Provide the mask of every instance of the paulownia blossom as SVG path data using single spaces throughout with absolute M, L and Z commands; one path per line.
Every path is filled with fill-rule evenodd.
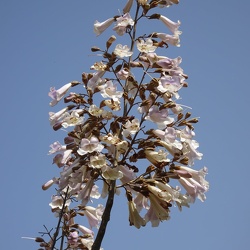
M 164 221 L 170 219 L 172 210 L 178 208 L 181 212 L 183 207 L 188 207 L 198 199 L 204 202 L 210 185 L 205 178 L 208 172 L 206 166 L 197 171 L 193 168 L 197 160 L 202 160 L 203 154 L 198 151 L 199 144 L 195 139 L 195 125 L 199 120 L 193 117 L 181 94 L 187 86 L 187 76 L 181 66 L 181 57 L 170 58 L 167 50 L 173 45 L 179 47 L 181 31 L 179 31 L 180 21 L 174 22 L 167 17 L 157 13 L 157 9 L 179 3 L 179 0 L 153 1 L 143 0 L 127 0 L 122 9 L 123 13 L 94 24 L 94 31 L 98 37 L 104 32 L 112 32 L 101 48 L 92 47 L 91 52 L 98 52 L 98 60 L 90 66 L 91 73 L 84 72 L 81 76 L 82 82 L 74 81 L 66 84 L 59 89 L 51 88 L 49 94 L 52 99 L 50 103 L 51 108 L 63 100 L 66 106 L 49 113 L 49 121 L 54 131 L 61 130 L 65 135 L 63 142 L 56 141 L 50 145 L 49 155 L 53 155 L 53 162 L 60 172 L 57 176 L 51 177 L 42 187 L 43 191 L 55 185 L 56 193 L 49 204 L 52 212 L 58 217 L 58 225 L 53 232 L 46 229 L 42 236 L 35 239 L 40 245 L 40 249 L 48 250 L 57 249 L 77 249 L 100 250 L 102 242 L 112 210 L 113 202 L 116 202 L 115 195 L 119 195 L 127 199 L 129 225 L 139 229 L 150 224 L 155 227 Z M 148 26 L 159 28 L 160 21 L 164 24 L 162 32 L 147 31 L 147 23 L 152 21 L 158 23 Z M 169 29 L 171 34 L 167 34 L 164 25 Z M 95 236 L 93 228 L 97 228 L 98 232 Z M 113 33 L 120 35 L 118 40 Z M 107 29 L 114 23 L 113 29 Z M 138 34 L 141 29 L 144 34 Z

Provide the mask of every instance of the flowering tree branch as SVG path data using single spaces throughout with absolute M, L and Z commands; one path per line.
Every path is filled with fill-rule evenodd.
M 178 4 L 179 0 L 128 0 L 123 9 L 123 13 L 101 22 L 95 21 L 94 31 L 99 36 L 114 24 L 113 30 L 120 39 L 124 37 L 130 41 L 130 45 L 118 43 L 117 37 L 113 35 L 106 41 L 105 48 L 92 47 L 91 51 L 101 53 L 102 60 L 89 67 L 94 73 L 82 73 L 82 82 L 74 81 L 66 84 L 57 90 L 51 87 L 49 95 L 53 100 L 49 103 L 53 107 L 62 100 L 67 106 L 56 112 L 49 112 L 50 124 L 55 131 L 62 129 L 67 130 L 63 145 L 57 141 L 52 144 L 49 154 L 55 154 L 53 161 L 61 171 L 59 177 L 54 177 L 42 186 L 44 191 L 53 185 L 57 185 L 57 192 L 52 198 L 50 205 L 52 211 L 58 218 L 58 224 L 53 235 L 47 241 L 42 237 L 35 238 L 42 248 L 47 250 L 62 249 L 79 249 L 100 250 L 106 231 L 115 197 L 124 189 L 129 211 L 129 224 L 139 229 L 149 222 L 155 228 L 162 221 L 170 219 L 170 212 L 174 203 L 181 211 L 183 206 L 189 207 L 197 198 L 204 202 L 210 184 L 205 179 L 207 167 L 195 171 L 192 167 L 195 161 L 202 159 L 202 154 L 198 150 L 199 144 L 194 138 L 194 126 L 199 120 L 192 117 L 188 107 L 180 103 L 179 90 L 188 86 L 186 82 L 187 77 L 180 65 L 182 61 L 180 57 L 172 59 L 157 52 L 161 49 L 165 51 L 172 46 L 180 47 L 180 22 L 175 22 L 158 13 L 149 13 L 156 9 Z M 171 34 L 163 33 L 153 30 L 143 35 L 138 35 L 138 27 L 146 22 L 161 22 Z M 91 207 L 89 203 L 102 198 L 107 199 L 104 207 L 101 203 Z M 78 217 L 86 217 L 89 227 L 78 223 Z M 173 180 L 178 182 L 180 186 L 173 186 Z M 99 229 L 95 238 L 93 228 Z M 78 92 L 72 92 L 73 88 L 79 88 Z M 134 12 L 134 18 L 129 14 Z M 98 192 L 101 184 L 102 191 Z

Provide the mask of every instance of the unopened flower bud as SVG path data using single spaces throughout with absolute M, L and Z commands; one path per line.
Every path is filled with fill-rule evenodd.
M 106 43 L 106 48 L 109 49 L 109 48 L 116 39 L 116 38 L 113 34 L 108 40 Z

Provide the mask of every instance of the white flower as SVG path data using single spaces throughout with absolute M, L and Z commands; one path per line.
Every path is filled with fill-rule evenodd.
M 156 33 L 156 36 L 162 40 L 163 41 L 174 46 L 180 47 L 180 41 L 178 32 L 176 32 L 172 35 L 163 33 Z
M 138 41 L 138 40 L 136 41 L 137 49 L 141 52 L 150 53 L 148 52 L 153 52 L 155 51 L 157 47 L 153 45 L 153 43 L 152 39 L 148 38 L 147 40 L 146 38 L 146 42 L 143 40 Z
M 162 15 L 160 15 L 159 20 L 161 20 L 170 30 L 173 34 L 175 34 L 180 35 L 182 32 L 178 30 L 181 23 L 180 22 L 179 20 L 177 23 L 176 23 L 166 17 Z
M 94 227 L 97 227 L 98 229 L 99 223 L 100 223 L 102 219 L 102 215 L 104 210 L 104 208 L 102 204 L 100 204 L 96 207 L 98 208 L 95 208 L 91 206 L 86 206 L 84 209 L 84 214 L 87 218 L 91 229 Z
M 147 150 L 144 151 L 145 153 L 146 158 L 153 164 L 157 166 L 160 163 L 168 163 L 170 161 L 167 157 L 168 153 L 163 151 L 164 150 L 159 150 L 158 152 L 156 151 L 147 149 Z
M 64 199 L 60 196 L 54 195 L 50 198 L 52 198 L 52 202 L 48 204 L 50 205 L 52 209 L 62 209 L 64 203 Z M 70 199 L 67 199 L 66 204 L 65 202 L 65 206 L 69 206 L 71 202 Z
M 92 91 L 97 87 L 99 82 L 103 80 L 101 78 L 105 73 L 105 71 L 99 71 L 95 72 L 90 80 L 89 80 L 87 85 L 89 89 L 93 90 Z
M 122 58 L 124 57 L 128 57 L 132 55 L 133 53 L 134 52 L 130 51 L 129 47 L 126 45 L 122 46 L 121 44 L 117 44 L 114 51 L 114 54 Z
M 83 111 L 80 109 L 76 110 L 75 110 L 70 113 L 72 114 L 66 113 L 65 112 L 66 117 L 63 119 L 62 124 L 63 127 L 66 128 L 70 126 L 75 126 L 83 123 L 84 119 L 84 117 L 83 116 L 79 116 L 79 112 L 80 113 Z
M 122 134 L 126 137 L 128 137 L 131 133 L 132 135 L 134 134 L 140 130 L 140 123 L 138 119 L 134 119 L 131 121 L 128 120 L 124 126 L 124 128 Z
M 90 159 L 90 166 L 92 166 L 92 167 L 100 169 L 101 168 L 105 168 L 107 166 L 106 159 L 105 155 L 101 154 L 97 155 L 99 156 L 91 156 Z
M 102 61 L 100 62 L 95 62 L 94 65 L 93 65 L 89 68 L 92 70 L 102 71 L 105 71 L 107 67 L 106 63 L 105 65 Z
M 101 92 L 102 97 L 106 98 L 110 98 L 114 101 L 119 101 L 119 98 L 121 98 L 123 94 L 123 92 L 121 91 L 117 91 L 117 89 L 116 85 L 114 85 L 112 81 L 107 81 L 105 84 L 101 85 L 98 87 Z
M 92 104 L 89 108 L 88 112 L 93 116 L 99 117 L 98 116 L 102 115 L 102 114 L 104 110 L 100 108 L 99 109 L 96 105 Z
M 134 22 L 129 13 L 125 13 L 124 15 L 119 17 L 116 19 L 117 23 L 113 29 L 114 30 L 115 30 L 117 34 L 121 36 L 125 33 L 128 26 L 133 26 L 134 24 Z
M 63 118 L 65 113 L 68 111 L 69 107 L 66 107 L 61 110 L 55 113 L 53 112 L 49 112 L 49 117 L 50 125 L 53 126 L 62 118 Z
M 183 187 L 184 187 L 188 194 L 192 199 L 192 203 L 193 202 L 195 201 L 196 197 L 202 201 L 202 202 L 205 201 L 206 197 L 204 193 L 208 191 L 208 187 L 207 185 L 203 185 L 192 178 L 188 178 L 180 177 L 178 180 Z
M 64 96 L 70 88 L 72 85 L 72 83 L 67 83 L 69 84 L 66 84 L 59 89 L 57 90 L 53 87 L 50 88 L 50 92 L 48 94 L 52 99 L 51 103 L 50 101 L 50 106 L 55 106 Z
M 104 173 L 102 174 L 105 179 L 108 180 L 112 180 L 121 179 L 123 177 L 123 173 L 117 169 L 115 168 L 113 168 L 107 167 L 105 171 L 106 172 L 102 172 Z
M 105 21 L 100 23 L 101 22 L 95 21 L 94 27 L 94 31 L 97 35 L 97 36 L 99 35 L 107 29 L 115 20 L 114 18 L 110 18 Z
M 129 219 L 130 225 L 134 225 L 135 227 L 139 229 L 141 226 L 145 226 L 146 224 L 146 223 L 145 219 L 142 218 L 139 213 L 134 202 L 135 201 L 128 201 L 129 215 Z

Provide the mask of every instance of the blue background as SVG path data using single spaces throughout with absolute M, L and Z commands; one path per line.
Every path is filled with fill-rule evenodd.
M 182 20 L 181 48 L 171 48 L 165 53 L 172 58 L 180 55 L 183 59 L 182 67 L 189 76 L 189 88 L 181 90 L 182 102 L 193 108 L 192 115 L 200 117 L 200 122 L 195 126 L 196 138 L 200 145 L 199 149 L 204 155 L 203 160 L 196 163 L 196 169 L 206 166 L 210 169 L 207 178 L 210 182 L 210 187 L 205 204 L 198 201 L 190 208 L 184 208 L 181 213 L 177 209 L 172 209 L 171 220 L 160 224 L 159 228 L 151 228 L 150 224 L 139 230 L 128 225 L 128 213 L 125 199 L 117 198 L 116 202 L 103 246 L 105 250 L 145 249 L 186 249 L 199 250 L 222 249 L 233 250 L 237 249 L 248 250 L 250 244 L 249 181 L 249 122 L 249 47 L 250 29 L 249 1 L 234 1 L 230 0 L 212 1 L 180 1 L 180 4 L 163 10 L 164 14 L 173 20 Z M 119 13 L 118 8 L 122 11 L 125 1 L 98 0 L 86 1 L 47 0 L 39 1 L 21 0 L 0 0 L 0 7 L 0 56 L 1 90 L 0 104 L 1 110 L 1 180 L 0 184 L 1 206 L 0 218 L 1 222 L 1 249 L 37 249 L 39 244 L 20 238 L 24 236 L 37 237 L 39 231 L 44 231 L 43 225 L 54 227 L 56 222 L 48 205 L 54 188 L 45 192 L 41 190 L 41 185 L 52 177 L 58 175 L 58 169 L 51 164 L 52 160 L 47 154 L 50 143 L 63 138 L 61 133 L 53 132 L 48 122 L 49 102 L 48 91 L 51 86 L 59 87 L 73 80 L 81 80 L 81 72 L 88 72 L 93 61 L 99 61 L 99 58 L 93 57 L 89 47 L 102 44 L 106 35 L 97 38 L 93 32 L 93 24 L 96 19 L 102 21 Z M 164 26 L 156 26 L 156 22 L 149 23 L 149 28 L 168 33 Z

